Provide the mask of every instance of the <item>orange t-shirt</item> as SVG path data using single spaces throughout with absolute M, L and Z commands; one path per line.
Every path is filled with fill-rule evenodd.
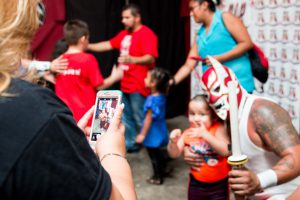
M 217 154 L 208 143 L 204 140 L 200 138 L 192 138 L 188 137 L 187 132 L 186 130 L 183 134 L 183 140 L 185 145 L 190 147 L 193 151 L 202 155 L 205 161 L 202 166 L 198 169 L 199 171 L 192 169 L 191 168 L 191 173 L 196 180 L 203 182 L 211 183 L 214 182 L 221 180 L 227 177 L 230 169 L 229 165 L 227 163 L 227 157 Z M 209 130 L 209 134 L 215 135 L 216 131 L 221 124 L 220 122 L 216 122 Z

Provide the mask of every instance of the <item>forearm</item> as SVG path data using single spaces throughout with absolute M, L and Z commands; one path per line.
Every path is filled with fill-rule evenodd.
M 21 63 L 23 67 L 28 68 L 26 69 L 30 70 L 45 71 L 50 70 L 51 62 L 47 61 L 40 61 L 24 59 L 21 59 Z
M 217 55 L 216 57 L 219 62 L 225 62 L 233 59 L 243 55 L 244 54 L 253 47 L 253 43 L 251 42 L 240 42 L 242 43 L 238 43 L 237 46 L 233 49 L 232 50 L 220 55 Z
M 123 199 L 130 199 L 135 200 L 136 198 L 136 194 L 134 189 L 134 185 L 133 181 L 132 174 L 130 167 L 126 159 L 123 158 L 118 156 L 109 156 L 107 157 L 101 161 L 101 163 L 104 168 L 109 174 L 111 178 L 113 184 L 113 188 L 115 186 L 120 193 Z M 121 199 L 119 198 L 110 198 L 113 199 Z
M 285 151 L 283 156 L 273 168 L 272 168 L 275 172 L 277 176 L 278 182 L 278 184 L 281 184 L 289 181 L 300 175 L 300 145 L 298 145 L 298 146 L 290 148 Z
M 179 83 L 189 76 L 193 69 L 193 68 L 185 64 L 185 65 L 182 66 L 177 72 L 174 77 L 176 85 L 177 84 Z
M 113 49 L 109 41 L 103 41 L 105 42 L 93 43 L 89 44 L 88 46 L 88 50 L 94 51 L 97 52 L 101 52 L 108 51 Z
M 147 118 L 147 115 L 144 121 L 143 127 L 139 134 L 146 136 L 151 126 L 152 120 L 151 116 L 148 116 Z
M 141 57 L 137 57 L 131 56 L 130 55 L 131 61 L 133 64 L 145 65 L 149 65 L 154 63 L 155 62 L 155 58 L 151 55 L 147 54 L 149 55 L 145 55 Z
M 97 86 L 97 88 L 95 89 L 99 90 L 103 90 L 111 86 L 115 83 L 114 79 L 110 76 L 108 78 L 104 79 L 103 83 L 101 85 Z
M 189 76 L 192 71 L 197 64 L 197 61 L 191 58 L 199 56 L 198 53 L 198 48 L 196 42 L 194 42 L 190 50 L 185 63 L 181 67 L 176 73 L 174 77 L 175 83 L 176 85 Z
M 183 149 L 184 148 L 180 149 L 177 144 L 177 143 L 172 142 L 170 141 L 167 147 L 168 153 L 171 158 L 176 158 L 180 157 L 181 153 L 182 155 Z
M 214 136 L 208 133 L 204 134 L 202 138 L 216 151 L 219 155 L 228 156 L 229 156 L 230 153 L 228 147 L 228 142 L 226 142 L 217 138 Z

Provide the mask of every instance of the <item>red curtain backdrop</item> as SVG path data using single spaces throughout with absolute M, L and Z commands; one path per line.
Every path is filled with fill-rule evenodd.
M 184 22 L 185 36 L 185 44 L 186 54 L 187 56 L 190 49 L 190 19 L 189 2 L 191 0 L 181 0 L 181 6 L 180 4 L 181 9 L 180 12 L 180 16 L 184 18 Z
M 55 44 L 57 40 L 62 38 L 63 36 L 63 27 L 65 20 L 65 0 L 43 0 L 43 2 L 46 8 L 46 16 L 45 20 L 44 25 L 40 27 L 35 36 L 32 42 L 31 49 L 33 57 L 34 58 L 40 60 L 49 60 Z

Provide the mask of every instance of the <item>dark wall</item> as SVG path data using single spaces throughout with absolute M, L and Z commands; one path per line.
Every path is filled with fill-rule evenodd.
M 181 0 L 131 0 L 130 2 L 139 5 L 141 9 L 143 23 L 151 28 L 157 35 L 159 39 L 159 57 L 156 65 L 169 70 L 174 75 L 179 68 L 184 63 L 186 56 L 184 18 L 180 16 L 180 6 Z M 67 19 L 79 18 L 87 22 L 90 28 L 90 43 L 107 40 L 116 35 L 123 27 L 121 23 L 121 9 L 125 4 L 125 0 L 75 0 L 66 0 Z M 185 114 L 187 107 L 187 102 L 189 98 L 189 81 L 187 80 L 177 86 L 171 89 L 168 98 L 167 117 L 173 117 L 181 114 Z M 94 54 L 97 58 L 99 62 L 101 70 L 104 76 L 109 76 L 113 63 L 115 63 L 118 56 L 118 51 L 114 51 L 112 52 Z

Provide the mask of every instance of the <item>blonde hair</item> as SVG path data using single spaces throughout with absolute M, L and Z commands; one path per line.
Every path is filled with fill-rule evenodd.
M 32 38 L 38 27 L 38 21 L 37 6 L 40 0 L 0 0 L 0 97 L 9 86 L 12 77 L 20 65 L 21 57 L 25 55 L 27 51 Z

